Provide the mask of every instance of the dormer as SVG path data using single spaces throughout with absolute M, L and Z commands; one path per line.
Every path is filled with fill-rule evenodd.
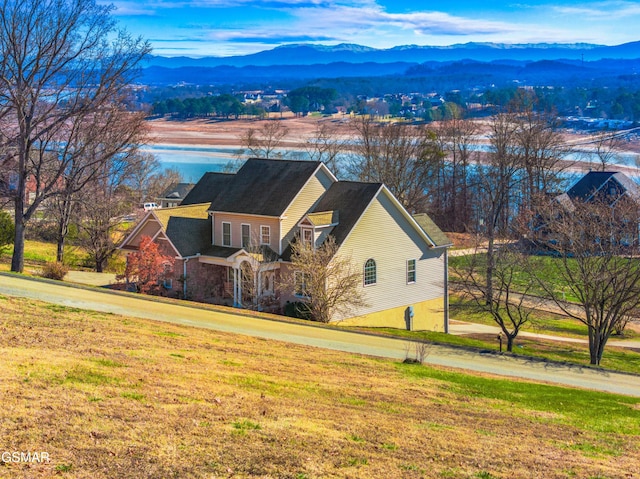
M 337 209 L 330 211 L 315 212 L 306 214 L 298 224 L 300 240 L 304 243 L 311 244 L 315 247 L 323 243 L 326 237 L 330 234 L 334 227 L 339 224 L 339 213 Z

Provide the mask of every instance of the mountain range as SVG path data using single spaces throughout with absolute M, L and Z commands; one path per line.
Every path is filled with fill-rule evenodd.
M 437 88 L 479 87 L 490 85 L 502 85 L 512 82 L 531 85 L 612 84 L 610 80 L 637 83 L 640 79 L 640 41 L 614 46 L 606 46 L 590 44 L 515 44 L 469 43 L 445 47 L 408 45 L 381 50 L 353 44 L 330 46 L 304 44 L 284 46 L 245 56 L 195 58 L 151 56 L 143 73 L 142 81 L 146 84 L 159 86 L 176 84 L 254 86 L 269 84 L 281 88 L 292 88 L 313 80 L 393 77 L 397 79 L 428 78 Z
M 199 58 L 150 56 L 148 65 L 169 68 L 234 66 L 232 67 L 290 65 L 312 65 L 344 62 L 353 64 L 374 63 L 422 63 L 431 61 L 442 62 L 460 61 L 467 59 L 484 62 L 503 60 L 532 61 L 565 59 L 569 60 L 594 61 L 605 59 L 633 59 L 640 58 L 640 41 L 613 46 L 608 46 L 584 43 L 572 44 L 543 43 L 533 44 L 466 43 L 447 46 L 423 46 L 411 45 L 399 46 L 387 49 L 378 49 L 352 44 L 343 44 L 332 46 L 305 44 L 286 45 L 252 54 L 240 56 L 218 57 L 214 56 Z

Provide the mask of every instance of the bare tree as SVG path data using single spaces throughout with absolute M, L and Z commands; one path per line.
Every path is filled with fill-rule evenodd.
M 102 272 L 109 260 L 117 250 L 117 245 L 123 238 L 125 227 L 122 219 L 123 215 L 130 213 L 137 203 L 137 182 L 140 177 L 140 171 L 148 171 L 147 164 L 150 158 L 146 155 L 125 154 L 113 158 L 104 168 L 108 171 L 95 178 L 81 194 L 75 197 L 79 207 L 79 231 L 78 242 L 89 254 L 93 261 L 97 272 Z
M 507 340 L 507 351 L 511 352 L 513 348 L 513 343 L 523 326 L 531 320 L 531 314 L 535 300 L 526 297 L 536 283 L 530 278 L 524 283 L 520 277 L 526 263 L 526 256 L 508 247 L 504 247 L 494 252 L 491 274 L 491 284 L 487 280 L 487 255 L 478 253 L 460 258 L 452 269 L 457 280 L 454 284 L 464 297 L 471 300 L 479 310 L 490 314 L 495 323 L 500 327 Z
M 600 365 L 605 346 L 610 336 L 618 330 L 628 318 L 636 313 L 640 304 L 640 262 L 637 256 L 639 206 L 625 195 L 612 204 L 610 198 L 600 198 L 587 202 L 575 201 L 569 205 L 562 206 L 556 203 L 547 204 L 541 211 L 547 212 L 544 218 L 547 239 L 541 244 L 555 253 L 558 259 L 550 263 L 552 274 L 547 269 L 544 273 L 534 268 L 529 268 L 530 273 L 545 292 L 545 296 L 556 304 L 564 313 L 586 325 L 588 329 L 591 364 Z M 559 294 L 556 284 L 548 281 L 549 274 L 558 279 L 578 304 L 564 301 L 564 295 Z
M 277 303 L 275 279 L 275 267 L 278 263 L 278 255 L 268 247 L 264 245 L 260 245 L 260 239 L 258 235 L 253 235 L 250 239 L 249 244 L 245 244 L 243 248 L 249 255 L 249 260 L 242 263 L 241 268 L 242 292 L 247 301 L 243 301 L 243 306 L 250 309 L 257 310 L 267 310 L 273 305 Z
M 523 193 L 521 210 L 527 211 L 533 211 L 534 204 L 541 195 L 554 192 L 562 182 L 562 176 L 567 165 L 561 161 L 572 150 L 567 145 L 557 127 L 555 116 L 537 113 L 531 108 L 523 108 L 514 117 L 517 127 L 515 138 L 523 166 L 526 179 L 523 183 Z
M 613 163 L 617 160 L 623 142 L 622 137 L 618 136 L 615 132 L 605 128 L 597 133 L 594 137 L 593 142 L 595 155 L 600 163 L 600 167 L 601 171 L 606 171 L 609 165 Z
M 399 124 L 380 125 L 366 116 L 354 123 L 356 138 L 353 155 L 347 169 L 349 175 L 361 181 L 384 183 L 409 212 L 421 212 L 426 211 L 428 200 L 427 191 L 443 156 L 434 132 L 426 128 Z
M 341 168 L 339 161 L 339 155 L 345 154 L 347 146 L 347 140 L 340 136 L 340 129 L 332 124 L 319 122 L 313 135 L 306 141 L 305 149 L 310 160 L 315 161 L 320 161 L 326 164 L 329 169 L 334 173 L 338 173 Z
M 286 156 L 286 152 L 278 151 L 282 146 L 284 138 L 288 135 L 289 130 L 281 120 L 265 120 L 260 128 L 249 128 L 240 138 L 243 149 L 240 153 L 245 156 L 268 159 L 271 158 L 282 158 Z
M 76 161 L 70 162 L 68 169 L 62 173 L 58 181 L 57 193 L 44 203 L 49 214 L 56 222 L 57 262 L 64 262 L 64 248 L 70 225 L 73 219 L 79 220 L 80 210 L 83 202 L 95 203 L 95 190 L 88 194 L 85 190 L 87 186 L 95 187 L 102 184 L 109 185 L 114 182 L 120 184 L 134 176 L 141 177 L 140 172 L 148 171 L 147 163 L 153 163 L 154 158 L 139 152 L 136 147 L 127 148 L 122 144 L 134 136 L 139 142 L 145 139 L 146 128 L 144 124 L 144 117 L 140 114 L 133 114 L 122 111 L 115 111 L 108 122 L 97 122 L 106 128 L 100 131 L 93 131 L 89 128 L 82 130 L 83 134 L 72 139 L 79 143 L 85 154 Z M 137 188 L 144 183 L 132 182 Z M 90 149 L 87 145 L 93 145 Z
M 22 271 L 24 264 L 24 248 L 25 228 L 42 202 L 60 193 L 60 179 L 72 169 L 72 165 L 84 162 L 85 167 L 74 169 L 85 179 L 76 183 L 75 189 L 81 189 L 101 171 L 105 162 L 113 156 L 138 144 L 138 131 L 130 131 L 117 142 L 109 142 L 110 148 L 104 148 L 101 136 L 117 129 L 128 91 L 127 87 L 135 78 L 140 62 L 150 50 L 148 43 L 117 31 L 111 12 L 112 6 L 100 5 L 94 0 L 3 0 L 0 21 L 0 119 L 1 141 L 9 153 L 2 163 L 2 171 L 17 178 L 13 199 L 15 210 L 15 242 L 11 270 Z
M 320 322 L 327 323 L 336 317 L 341 318 L 358 308 L 367 306 L 361 289 L 362 277 L 360 270 L 356 268 L 349 257 L 338 255 L 338 246 L 332 236 L 328 236 L 322 244 L 316 247 L 297 238 L 292 244 L 292 250 L 291 265 L 293 273 L 282 279 L 281 288 L 287 292 L 296 294 L 308 307 L 313 319 Z
M 436 198 L 437 203 L 432 205 L 435 218 L 439 225 L 449 231 L 465 231 L 470 227 L 471 219 L 471 197 L 470 178 L 472 177 L 470 165 L 477 160 L 477 153 L 473 147 L 478 128 L 474 122 L 456 117 L 449 120 L 438 123 L 435 130 L 444 155 L 440 176 L 442 176 L 442 187 L 431 196 Z

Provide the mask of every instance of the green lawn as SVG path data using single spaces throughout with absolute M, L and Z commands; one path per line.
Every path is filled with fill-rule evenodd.
M 40 303 L 36 301 L 0 296 L 0 391 L 2 397 L 0 441 L 13 451 L 47 451 L 51 462 L 43 464 L 4 463 L 0 476 L 20 479 L 45 478 L 117 478 L 122 479 L 188 477 L 360 478 L 364 479 L 393 478 L 548 478 L 619 479 L 635 477 L 640 455 L 640 398 L 478 375 L 280 342 Z

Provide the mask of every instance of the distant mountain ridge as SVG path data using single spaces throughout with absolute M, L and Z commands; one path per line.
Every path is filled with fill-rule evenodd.
M 503 60 L 530 61 L 555 60 L 573 60 L 596 61 L 604 59 L 640 59 L 640 41 L 611 46 L 584 43 L 568 44 L 547 43 L 527 44 L 482 43 L 469 43 L 446 46 L 428 46 L 406 45 L 385 49 L 379 49 L 353 44 L 341 44 L 333 46 L 306 44 L 286 45 L 248 55 L 224 57 L 207 57 L 199 58 L 150 56 L 147 66 L 170 68 L 193 67 L 213 67 L 226 66 L 233 67 L 291 65 L 315 65 L 345 62 L 354 64 L 375 63 L 383 64 L 399 63 L 451 62 L 465 60 L 488 62 Z

